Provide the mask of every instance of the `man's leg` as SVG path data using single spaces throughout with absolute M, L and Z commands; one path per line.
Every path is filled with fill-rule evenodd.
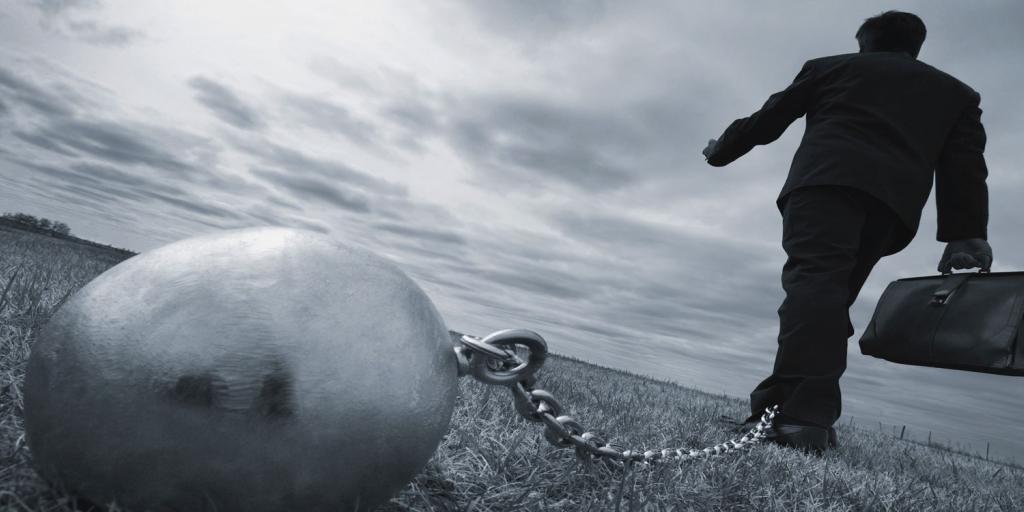
M 860 249 L 857 256 L 857 263 L 850 275 L 848 307 L 853 305 L 870 273 L 881 258 L 899 252 L 909 244 L 914 234 L 904 226 L 898 216 L 888 206 L 864 192 L 850 188 L 847 193 L 857 197 L 865 207 L 866 216 L 861 235 Z M 848 321 L 848 337 L 854 334 L 853 323 Z
M 841 187 L 809 187 L 793 191 L 784 206 L 783 246 L 788 256 L 782 278 L 787 297 L 779 309 L 780 321 L 779 348 L 776 356 L 774 372 L 751 393 L 752 418 L 759 415 L 765 407 L 780 403 L 784 417 L 791 421 L 827 427 L 842 413 L 839 380 L 846 367 L 847 338 L 852 335 L 849 308 L 874 265 L 890 246 L 894 219 L 887 210 L 879 211 L 876 206 L 885 207 L 858 191 Z

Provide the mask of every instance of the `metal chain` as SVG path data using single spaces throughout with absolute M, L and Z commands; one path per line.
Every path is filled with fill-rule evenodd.
M 459 367 L 459 376 L 471 375 L 481 382 L 508 387 L 512 392 L 516 411 L 527 421 L 545 424 L 544 436 L 549 443 L 560 448 L 574 448 L 578 458 L 588 461 L 602 460 L 620 463 L 636 463 L 651 464 L 658 461 L 675 459 L 680 460 L 697 459 L 742 450 L 760 442 L 767 436 L 767 431 L 778 411 L 778 405 L 766 409 L 757 425 L 741 437 L 701 449 L 626 450 L 607 441 L 597 434 L 586 431 L 572 416 L 562 415 L 563 407 L 551 393 L 535 387 L 536 379 L 534 375 L 543 364 L 548 352 L 546 343 L 540 335 L 532 331 L 521 329 L 509 329 L 495 332 L 483 338 L 467 335 L 460 337 L 461 346 L 454 347 Z M 516 347 L 525 347 L 530 352 L 526 362 L 519 356 Z

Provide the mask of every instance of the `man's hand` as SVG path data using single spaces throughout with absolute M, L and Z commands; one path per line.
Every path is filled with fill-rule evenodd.
M 717 144 L 717 139 L 710 139 L 706 148 L 702 152 L 706 159 L 707 160 L 714 151 Z
M 990 268 L 993 260 L 992 249 L 986 240 L 979 238 L 955 240 L 948 243 L 938 265 L 938 271 L 944 273 L 951 272 L 951 268 L 960 269 L 965 269 L 979 267 L 986 270 Z

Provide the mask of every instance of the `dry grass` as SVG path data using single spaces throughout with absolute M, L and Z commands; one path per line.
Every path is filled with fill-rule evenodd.
M 463 378 L 452 427 L 425 470 L 382 510 L 446 511 L 451 510 L 758 510 L 871 511 L 1024 510 L 1024 469 L 992 463 L 962 454 L 897 440 L 878 432 L 839 427 L 841 448 L 818 458 L 771 446 L 704 461 L 622 469 L 576 463 L 572 450 L 558 450 L 545 443 L 539 426 L 523 421 L 514 413 L 508 391 Z M 76 510 L 74 499 L 47 487 L 30 469 L 30 454 L 23 443 L 21 380 L 35 332 L 66 297 L 121 258 L 103 251 L 34 234 L 0 229 L 0 504 L 2 510 Z M 605 433 L 618 444 L 633 448 L 700 447 L 722 441 L 731 435 L 714 420 L 721 415 L 741 416 L 745 403 L 565 358 L 552 357 L 539 375 L 538 386 L 552 392 L 588 430 Z
M 124 259 L 122 255 L 0 225 L 0 468 L 0 506 L 5 510 L 75 510 L 73 499 L 48 488 L 29 467 L 30 455 L 24 444 L 21 387 L 25 366 L 36 331 L 67 298 L 86 283 L 110 267 Z
M 619 470 L 577 463 L 571 450 L 556 450 L 543 440 L 540 427 L 516 418 L 507 393 L 464 378 L 452 428 L 425 472 L 394 500 L 391 510 L 703 510 L 839 511 L 984 510 L 1024 510 L 1024 470 L 941 449 L 904 442 L 879 432 L 839 426 L 840 448 L 819 458 L 772 446 L 757 446 L 750 452 L 700 461 Z M 587 429 L 609 434 L 616 443 L 631 448 L 702 447 L 733 436 L 714 420 L 723 414 L 739 417 L 746 410 L 744 401 L 713 395 L 556 356 L 543 369 L 537 385 L 553 393 Z

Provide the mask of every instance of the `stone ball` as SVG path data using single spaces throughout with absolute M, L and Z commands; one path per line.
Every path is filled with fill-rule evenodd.
M 37 338 L 28 363 L 24 386 L 24 416 L 27 441 L 37 471 L 47 480 L 99 504 L 117 501 L 124 508 L 162 510 L 367 510 L 393 496 L 425 465 L 449 427 L 457 390 L 457 365 L 445 324 L 427 295 L 393 263 L 372 253 L 316 233 L 282 228 L 257 228 L 221 232 L 180 241 L 128 259 L 84 286 L 54 314 Z

